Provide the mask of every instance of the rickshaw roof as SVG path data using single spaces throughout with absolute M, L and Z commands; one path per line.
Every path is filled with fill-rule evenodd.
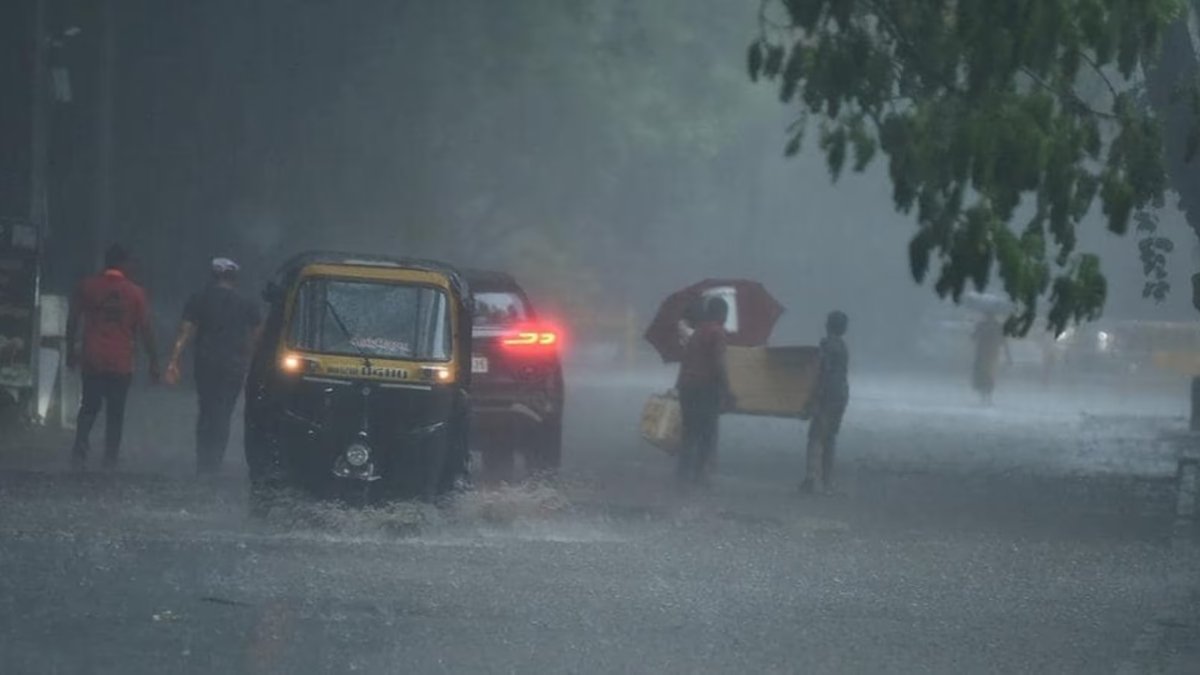
M 278 278 L 285 285 L 292 282 L 294 277 L 304 269 L 312 265 L 342 265 L 368 268 L 372 267 L 399 270 L 406 269 L 437 273 L 446 275 L 455 291 L 463 301 L 469 301 L 470 293 L 466 278 L 454 267 L 442 262 L 427 259 L 385 256 L 374 254 L 359 254 L 329 251 L 311 251 L 298 254 L 284 262 L 278 270 Z

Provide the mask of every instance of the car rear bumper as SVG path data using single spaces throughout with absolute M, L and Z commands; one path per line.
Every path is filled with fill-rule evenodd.
M 563 403 L 561 396 L 548 389 L 536 388 L 482 388 L 472 394 L 472 416 L 477 425 L 483 426 L 518 423 L 533 424 L 543 424 L 559 419 L 562 413 Z
M 562 388 L 560 378 L 548 378 L 531 381 L 504 380 L 498 381 L 477 380 L 472 384 L 471 395 L 472 409 L 476 416 L 490 417 L 514 415 L 539 420 L 553 418 L 561 415 L 563 404 Z
M 472 413 L 478 419 L 490 419 L 500 417 L 521 417 L 539 423 L 545 420 L 549 415 L 549 411 L 541 410 L 527 402 L 515 401 L 496 401 L 485 403 L 475 402 L 472 407 Z

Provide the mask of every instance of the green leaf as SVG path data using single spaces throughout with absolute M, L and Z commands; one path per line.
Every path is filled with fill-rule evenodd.
M 1200 148 L 1200 126 L 1192 125 L 1185 140 L 1184 162 L 1191 162 L 1194 158 Z
M 762 41 L 759 40 L 752 43 L 748 49 L 747 60 L 747 64 L 749 75 L 751 80 L 757 82 L 762 70 L 764 59 L 764 50 Z
M 786 144 L 784 153 L 786 157 L 792 157 L 798 154 L 802 147 L 804 135 L 804 129 L 800 127 L 791 137 Z
M 813 30 L 821 16 L 826 0 L 784 0 L 784 4 L 788 12 L 791 22 L 798 27 L 807 30 Z
M 909 255 L 910 269 L 913 279 L 918 283 L 922 283 L 928 271 L 930 254 L 932 247 L 927 231 L 923 231 L 911 239 L 909 246 Z
M 1192 93 L 1196 132 L 1164 128 L 1146 96 L 1142 72 L 1153 78 L 1158 42 L 1185 8 L 1184 0 L 969 0 L 922 2 L 864 2 L 856 0 L 766 0 L 783 5 L 792 24 L 777 37 L 791 43 L 778 85 L 781 100 L 823 118 L 820 144 L 833 180 L 838 180 L 848 158 L 859 172 L 879 153 L 886 158 L 895 210 L 912 216 L 918 229 L 908 248 L 912 277 L 923 283 L 935 257 L 938 267 L 932 290 L 939 295 L 957 297 L 966 285 L 984 286 L 994 270 L 1021 310 L 1009 329 L 1028 331 L 1043 296 L 1049 296 L 1047 319 L 1053 330 L 1100 314 L 1108 289 L 1098 260 L 1075 251 L 1098 198 L 1110 232 L 1125 234 L 1132 219 L 1145 235 L 1158 225 L 1145 211 L 1162 204 L 1167 184 L 1163 147 L 1181 148 L 1189 159 L 1200 152 L 1200 93 Z M 1153 238 L 1144 252 L 1150 282 L 1162 282 L 1169 244 Z M 1029 217 L 1025 205 L 1035 210 L 1018 238 L 1011 229 L 1014 219 Z M 799 152 L 798 139 L 787 137 L 784 154 Z M 1154 285 L 1149 297 L 1158 297 L 1163 287 Z
M 874 137 L 868 133 L 864 123 L 859 118 L 851 128 L 850 139 L 855 153 L 854 170 L 861 173 L 869 164 L 876 154 L 877 148 L 877 143 Z
M 839 178 L 845 162 L 847 146 L 847 134 L 844 128 L 838 127 L 834 130 L 822 132 L 821 147 L 826 153 L 827 164 L 831 177 L 835 180 Z
M 776 45 L 772 45 L 767 48 L 765 61 L 762 67 L 765 76 L 769 78 L 775 77 L 780 72 L 785 54 L 785 50 L 782 46 Z
M 1103 186 L 1101 190 L 1101 196 L 1103 203 L 1103 211 L 1108 217 L 1108 229 L 1115 234 L 1122 235 L 1126 233 L 1134 204 L 1133 190 L 1130 183 L 1114 172 L 1107 172 L 1103 180 Z
M 1152 233 L 1156 231 L 1158 225 L 1157 220 L 1151 212 L 1141 210 L 1133 215 L 1136 230 L 1141 233 Z

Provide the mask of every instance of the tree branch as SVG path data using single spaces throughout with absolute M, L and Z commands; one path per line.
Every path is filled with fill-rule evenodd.
M 944 89 L 949 93 L 962 97 L 963 93 L 957 82 L 945 79 L 944 75 L 929 67 L 911 39 L 900 26 L 898 20 L 890 14 L 890 8 L 886 8 L 880 3 L 873 0 L 867 0 L 866 4 L 873 8 L 875 15 L 885 27 L 897 44 L 899 48 L 905 51 L 924 80 L 934 79 Z
M 1085 61 L 1102 80 L 1112 95 L 1114 102 L 1118 99 L 1119 95 L 1114 85 L 1107 75 L 1103 73 L 1100 65 L 1089 55 L 1081 49 L 1080 54 L 1081 58 Z
M 1040 87 L 1054 95 L 1062 102 L 1069 100 L 1075 108 L 1100 118 L 1112 120 L 1118 119 L 1115 114 L 1094 109 L 1075 92 L 1056 87 L 1034 72 L 1023 65 L 1019 71 L 1024 74 Z

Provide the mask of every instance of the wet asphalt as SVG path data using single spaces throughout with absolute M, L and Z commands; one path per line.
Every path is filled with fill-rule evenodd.
M 1007 673 L 1200 672 L 1200 624 L 1194 526 L 1179 517 L 1177 446 L 1162 435 L 1182 427 L 1185 402 L 1171 386 L 1137 389 L 1081 384 L 1049 388 L 1009 381 L 992 408 L 982 408 L 956 380 L 878 376 L 857 380 L 841 448 L 837 496 L 800 497 L 802 427 L 796 421 L 726 418 L 718 474 L 711 491 L 679 491 L 672 485 L 670 460 L 637 438 L 637 419 L 646 394 L 669 383 L 669 375 L 656 370 L 635 375 L 575 373 L 570 377 L 565 466 L 560 482 L 477 489 L 441 510 L 407 504 L 364 510 L 297 500 L 260 521 L 248 518 L 238 445 L 234 444 L 221 481 L 202 485 L 190 478 L 188 393 L 141 391 L 131 402 L 132 428 L 122 467 L 116 475 L 65 472 L 60 439 L 21 437 L 0 442 L 0 670 L 7 673 L 370 673 L 556 672 Z

